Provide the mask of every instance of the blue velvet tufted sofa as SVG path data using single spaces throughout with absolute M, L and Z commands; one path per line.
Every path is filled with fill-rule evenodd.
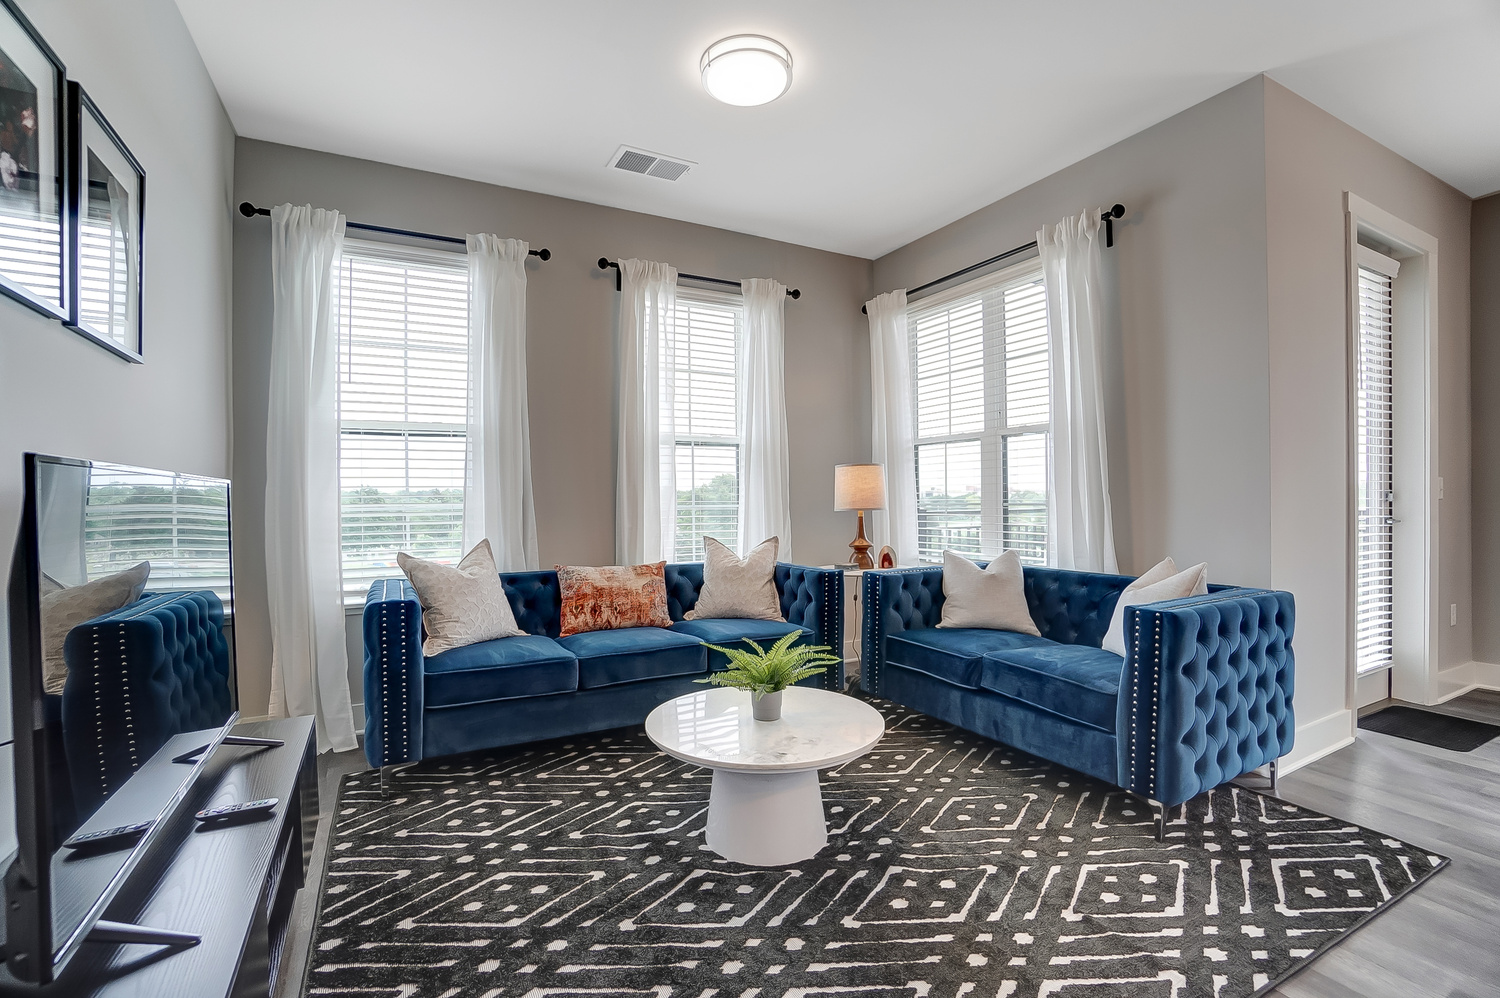
M 59 832 L 73 830 L 171 738 L 180 733 L 222 726 L 233 712 L 231 664 L 223 604 L 211 590 L 146 595 L 130 605 L 75 626 L 68 633 L 62 649 L 69 673 L 61 695 L 45 695 L 43 709 L 51 714 L 47 731 L 58 740 L 48 747 Z
M 387 767 L 450 754 L 639 724 L 654 707 L 681 694 L 705 688 L 694 681 L 729 665 L 723 653 L 707 651 L 704 644 L 731 645 L 748 638 L 764 644 L 799 630 L 810 643 L 842 648 L 843 574 L 837 571 L 778 564 L 775 575 L 784 621 L 737 619 L 684 620 L 697 601 L 703 582 L 702 563 L 668 564 L 664 570 L 672 628 L 643 627 L 598 631 L 559 637 L 561 593 L 555 571 L 502 573 L 501 579 L 523 636 L 482 642 L 423 659 L 421 608 L 414 590 L 404 578 L 376 581 L 369 591 L 363 615 L 366 729 L 363 748 L 372 767 Z M 836 690 L 843 689 L 842 663 L 806 682 Z
M 871 693 L 1108 782 L 1155 804 L 1160 838 L 1164 809 L 1282 757 L 1293 747 L 1293 596 L 1286 592 L 1211 585 L 1208 595 L 1127 608 L 1124 621 L 1127 653 L 1124 659 L 1099 647 L 1128 577 L 1028 567 L 1023 570 L 1027 601 L 1041 638 L 1007 631 L 937 627 L 944 600 L 941 567 L 866 571 L 863 578 L 865 663 L 861 683 Z

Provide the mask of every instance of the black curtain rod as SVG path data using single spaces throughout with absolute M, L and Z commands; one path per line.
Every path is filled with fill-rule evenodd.
M 1011 257 L 1036 249 L 1039 244 L 1034 240 L 1027 243 L 909 290 L 907 295 L 914 295 Z M 1126 208 L 1118 203 L 1102 214 L 1101 219 L 1105 224 L 1106 232 L 1106 247 L 1113 247 L 1113 220 L 1123 217 Z M 861 314 L 867 314 L 867 306 L 861 306 Z
M 346 221 L 346 228 L 350 228 L 401 236 L 448 243 L 466 246 L 467 239 L 440 234 L 436 234 L 359 222 Z M 239 212 L 247 218 L 259 215 L 268 216 L 272 213 L 269 208 L 257 207 L 247 201 L 239 205 Z M 528 254 L 537 257 L 544 262 L 551 259 L 550 249 L 529 249 Z
M 742 283 L 738 281 L 683 273 L 679 272 L 679 279 L 715 284 L 728 287 L 742 288 Z M 616 270 L 616 291 L 621 290 L 621 278 L 618 262 L 601 256 L 598 261 L 599 269 L 604 270 L 612 268 Z M 800 299 L 801 295 L 800 289 L 786 289 L 786 295 L 794 300 Z

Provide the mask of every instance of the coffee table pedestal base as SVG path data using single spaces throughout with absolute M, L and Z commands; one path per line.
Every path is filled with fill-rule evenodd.
M 817 771 L 760 773 L 717 769 L 713 771 L 705 843 L 723 858 L 751 866 L 780 866 L 803 861 L 816 855 L 827 842 L 827 829 Z

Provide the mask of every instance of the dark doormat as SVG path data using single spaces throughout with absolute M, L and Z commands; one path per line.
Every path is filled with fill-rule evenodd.
M 1500 734 L 1500 726 L 1417 708 L 1397 705 L 1385 708 L 1375 713 L 1359 718 L 1357 725 L 1361 728 L 1411 740 L 1458 752 L 1469 752 L 1485 744 Z

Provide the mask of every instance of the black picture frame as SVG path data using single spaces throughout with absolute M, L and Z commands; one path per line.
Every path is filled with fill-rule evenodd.
M 35 200 L 33 224 L 15 223 L 13 235 L 19 243 L 56 240 L 55 264 L 45 245 L 31 251 L 38 272 L 56 266 L 56 300 L 43 292 L 44 283 L 35 271 L 26 280 L 21 273 L 0 269 L 0 293 L 48 317 L 68 320 L 73 282 L 68 244 L 67 180 L 68 173 L 66 69 L 13 0 L 0 0 L 0 234 L 4 234 L 6 220 L 27 218 L 26 199 Z M 7 212 L 4 206 L 13 200 L 15 207 Z M 50 85 L 52 99 L 43 91 Z
M 68 125 L 69 170 L 68 229 L 71 286 L 66 326 L 129 362 L 144 363 L 143 287 L 146 173 L 94 101 L 75 80 L 67 82 L 69 110 Z M 115 194 L 100 172 L 115 182 L 126 201 L 126 227 L 115 227 Z M 123 267 L 123 301 L 116 305 L 117 266 Z M 101 277 L 106 287 L 103 325 L 97 295 Z M 109 208 L 102 225 L 94 216 L 90 207 L 95 204 Z M 108 239 L 107 264 L 100 265 L 99 239 Z M 124 242 L 120 253 L 112 249 L 117 236 Z M 114 326 L 116 315 L 122 320 L 118 333 Z

